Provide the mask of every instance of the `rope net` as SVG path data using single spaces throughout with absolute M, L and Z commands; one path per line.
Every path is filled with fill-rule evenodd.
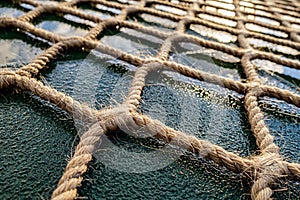
M 72 115 L 76 114 L 90 125 L 88 130 L 81 136 L 80 141 L 72 158 L 68 163 L 65 170 L 52 194 L 52 199 L 74 199 L 78 197 L 77 190 L 81 184 L 96 145 L 101 141 L 101 135 L 133 123 L 139 127 L 144 127 L 156 137 L 163 140 L 167 143 L 176 141 L 176 145 L 183 146 L 193 153 L 198 154 L 234 172 L 245 174 L 253 180 L 251 191 L 251 198 L 259 200 L 271 199 L 274 192 L 270 186 L 282 177 L 300 180 L 300 164 L 286 161 L 279 153 L 279 147 L 274 143 L 274 139 L 264 121 L 264 115 L 258 105 L 259 99 L 263 97 L 276 98 L 300 108 L 300 96 L 290 91 L 264 84 L 259 76 L 255 67 L 251 61 L 255 59 L 263 59 L 298 70 L 300 69 L 300 62 L 295 60 L 253 48 L 247 38 L 254 38 L 300 50 L 299 21 L 300 2 L 295 0 L 284 1 L 280 0 L 249 0 L 245 1 L 233 0 L 221 0 L 217 1 L 201 0 L 184 0 L 180 1 L 154 0 L 129 1 L 129 3 L 100 0 L 73 0 L 65 2 L 59 2 L 28 0 L 15 0 L 9 3 L 17 5 L 26 4 L 32 6 L 32 10 L 17 18 L 7 17 L 0 17 L 0 28 L 25 32 L 50 42 L 51 46 L 27 65 L 15 70 L 7 68 L 0 70 L 0 90 L 13 89 L 24 92 L 28 91 L 54 104 Z M 236 92 L 244 96 L 243 104 L 246 110 L 250 126 L 260 153 L 249 157 L 242 157 L 208 141 L 196 137 L 173 129 L 139 112 L 139 105 L 147 76 L 153 71 L 158 70 L 166 71 L 172 70 L 185 76 L 223 87 Z M 129 92 L 123 103 L 117 107 L 106 108 L 98 111 L 78 102 L 69 96 L 44 84 L 36 78 L 47 65 L 70 49 L 84 49 L 88 51 L 95 49 L 103 53 L 114 56 L 138 67 L 134 75 Z M 182 42 L 187 42 L 207 48 L 214 49 L 240 58 L 242 69 L 246 76 L 246 81 L 235 80 L 206 72 L 169 60 L 172 46 Z M 143 58 L 111 47 L 102 43 L 98 38 L 100 34 L 112 27 L 120 27 L 133 28 L 139 31 L 163 39 L 159 52 L 154 56 Z M 36 27 L 32 22 L 47 13 L 55 15 L 64 14 L 69 14 L 96 24 L 84 37 L 69 37 L 58 35 L 46 30 Z M 237 37 L 238 46 L 229 45 L 216 41 L 207 40 L 187 33 L 187 28 L 192 24 L 200 25 L 229 33 Z M 146 13 L 176 22 L 176 29 L 170 33 L 148 27 L 140 23 L 127 20 L 129 16 L 134 16 L 141 13 Z M 119 14 L 112 18 L 102 19 L 94 15 L 81 11 L 77 6 L 86 4 L 92 6 L 99 4 L 107 7 L 122 10 Z M 272 33 L 283 33 L 283 36 L 251 30 L 246 24 L 258 26 L 272 30 Z M 212 21 L 199 17 L 200 14 L 214 16 L 217 20 Z M 260 19 L 260 17 L 279 22 L 276 26 Z M 219 21 L 220 18 L 234 22 L 231 26 Z

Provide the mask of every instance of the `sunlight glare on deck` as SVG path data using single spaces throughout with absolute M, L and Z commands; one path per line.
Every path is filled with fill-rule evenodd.
M 275 30 L 260 26 L 255 24 L 249 23 L 248 23 L 244 26 L 249 30 L 259 32 L 267 34 L 269 34 L 279 37 L 287 38 L 288 36 L 289 35 L 284 32 L 279 31 Z
M 214 22 L 219 24 L 223 24 L 228 26 L 235 27 L 237 24 L 237 22 L 223 18 L 210 15 L 201 13 L 201 14 L 198 15 L 200 18 Z
M 159 10 L 166 11 L 164 12 L 169 12 L 174 14 L 183 16 L 187 14 L 187 12 L 180 9 L 178 9 L 176 8 L 163 5 L 155 5 L 155 8 Z
M 199 25 L 192 25 L 191 24 L 190 29 L 204 36 L 211 38 L 213 38 L 219 41 L 224 43 L 235 42 L 237 40 L 237 36 L 231 34 L 227 32 L 215 30 L 216 29 L 209 28 L 205 26 Z
M 230 10 L 234 10 L 235 8 L 236 7 L 232 4 L 224 3 L 218 1 L 208 0 L 206 2 L 206 3 L 213 6 L 216 6 Z
M 269 24 L 277 26 L 281 25 L 280 24 L 279 22 L 268 18 L 257 16 L 252 15 L 248 15 L 247 18 L 251 20 L 254 20 L 260 22 Z
M 204 9 L 207 11 L 214 12 L 218 12 L 218 13 L 223 15 L 226 16 L 234 17 L 235 16 L 235 12 L 224 9 L 220 9 L 213 7 L 209 6 L 205 6 Z
M 97 4 L 96 7 L 97 8 L 101 10 L 107 11 L 111 12 L 115 14 L 120 14 L 121 12 L 119 9 L 108 7 L 104 5 L 100 4 Z
M 242 6 L 250 7 L 254 7 L 254 4 L 253 4 L 249 2 L 241 1 L 240 4 Z

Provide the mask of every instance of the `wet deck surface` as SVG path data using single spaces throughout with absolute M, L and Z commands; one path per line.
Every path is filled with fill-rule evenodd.
M 37 199 L 48 199 L 64 169 L 78 140 L 76 128 L 71 117 L 48 103 L 28 94 L 12 94 L 8 92 L 0 95 L 0 168 L 2 172 L 0 178 L 0 199 L 25 199 L 33 197 Z M 249 156 L 257 151 L 255 143 L 248 124 L 240 95 L 217 86 L 201 82 L 173 73 L 167 73 L 158 77 L 153 76 L 144 90 L 141 107 L 143 113 L 160 120 L 171 127 L 210 141 L 242 156 Z M 202 199 L 249 199 L 250 180 L 245 179 L 198 157 L 185 153 L 177 161 L 162 169 L 141 174 L 128 173 L 110 168 L 95 160 L 90 167 L 80 191 L 80 196 L 87 196 L 91 199 L 125 199 L 155 197 L 159 199 L 181 199 L 185 198 Z M 126 95 L 131 82 L 135 67 L 105 55 L 100 55 L 97 59 L 78 52 L 52 63 L 48 70 L 43 71 L 39 79 L 54 88 L 71 96 L 75 99 L 84 102 L 97 109 L 120 103 Z M 280 101 L 266 98 L 260 101 L 266 122 L 283 156 L 291 161 L 300 163 L 300 109 Z M 237 80 L 242 80 L 246 77 L 240 69 L 240 60 L 228 55 L 188 44 L 184 44 L 171 54 L 170 59 L 192 67 Z M 0 34 L 0 67 L 18 68 L 28 63 L 50 45 L 43 41 L 24 34 L 8 32 Z M 102 36 L 101 42 L 133 54 L 144 56 L 155 54 L 160 45 L 160 40 L 146 35 L 137 39 L 135 30 L 124 29 L 119 32 L 109 31 Z M 260 75 L 267 84 L 290 90 L 299 94 L 300 76 L 299 71 L 262 60 L 254 60 Z M 90 26 L 84 26 L 72 18 L 47 18 L 36 23 L 38 27 L 63 35 L 84 35 Z M 140 152 L 150 151 L 158 147 L 155 141 L 146 142 L 120 132 L 109 134 L 110 140 L 125 151 Z M 253 40 L 253 46 L 298 60 L 300 56 L 299 51 Z M 288 189 L 275 193 L 274 197 L 280 199 L 297 199 L 300 195 L 300 183 L 283 181 L 279 187 Z M 164 31 L 173 30 L 172 23 L 142 15 L 131 19 Z M 220 33 L 209 30 L 203 31 L 202 27 L 191 26 L 188 33 L 210 40 L 220 41 Z M 0 3 L 0 16 L 19 16 L 28 11 L 28 7 L 10 7 L 6 4 Z M 92 10 L 104 18 L 118 14 L 118 10 L 109 10 L 99 6 L 99 10 Z M 227 34 L 222 42 L 235 46 L 237 39 Z

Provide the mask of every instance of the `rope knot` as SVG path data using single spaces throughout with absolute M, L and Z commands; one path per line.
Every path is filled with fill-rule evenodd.
M 289 172 L 288 171 L 287 168 L 288 167 L 284 164 L 283 159 L 278 153 L 267 153 L 260 156 L 254 158 L 254 166 L 253 164 L 254 169 L 254 173 L 273 172 L 269 174 L 271 176 L 278 177 L 280 174 Z
M 247 91 L 253 95 L 257 97 L 261 96 L 262 95 L 264 91 L 262 87 L 261 88 L 261 83 L 258 81 L 252 81 L 248 83 Z
M 164 124 L 163 124 L 157 120 L 152 120 L 138 113 L 137 113 L 130 109 L 127 104 L 122 104 L 118 106 L 110 109 L 101 110 L 98 115 L 99 122 L 102 127 L 106 127 L 109 130 L 114 130 L 118 129 L 124 132 L 129 135 L 142 138 L 151 137 L 165 132 L 164 128 L 165 128 Z
M 160 63 L 161 64 L 162 63 L 161 59 L 157 58 L 147 58 L 144 62 L 144 64 L 155 63 Z
M 265 200 L 270 199 L 273 193 L 272 189 L 270 187 L 272 183 L 273 183 L 279 178 L 287 174 L 288 170 L 287 166 L 284 162 L 282 157 L 277 153 L 265 153 L 267 154 L 262 154 L 262 155 L 255 158 L 254 159 L 253 169 L 254 183 L 251 192 L 252 199 Z
M 125 118 L 128 112 L 126 111 L 128 110 L 126 107 L 122 106 L 116 106 L 118 107 L 104 109 L 100 111 L 97 115 L 97 118 L 102 127 L 106 127 L 107 130 L 114 130 L 118 129 L 117 120 L 118 118 L 120 123 L 120 119 Z

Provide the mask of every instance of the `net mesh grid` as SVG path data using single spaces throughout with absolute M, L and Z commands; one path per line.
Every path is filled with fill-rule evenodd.
M 236 173 L 242 173 L 252 178 L 251 199 L 271 199 L 274 192 L 271 185 L 282 177 L 299 180 L 300 176 L 300 164 L 286 161 L 279 153 L 279 147 L 274 143 L 274 139 L 264 121 L 264 115 L 258 104 L 259 99 L 266 97 L 276 98 L 298 107 L 300 106 L 300 96 L 291 91 L 264 84 L 258 74 L 252 60 L 257 59 L 263 59 L 298 70 L 300 69 L 300 62 L 292 59 L 254 48 L 246 38 L 254 38 L 300 50 L 299 21 L 300 1 L 295 1 L 240 0 L 200 1 L 189 0 L 179 1 L 150 0 L 115 2 L 100 0 L 75 0 L 63 2 L 24 0 L 17 0 L 10 2 L 16 5 L 26 4 L 32 10 L 16 18 L 8 17 L 0 17 L 0 27 L 28 33 L 49 42 L 51 46 L 30 63 L 18 69 L 2 68 L 0 72 L 0 91 L 11 88 L 21 91 L 28 91 L 54 104 L 63 110 L 83 120 L 91 126 L 82 136 L 73 156 L 68 163 L 64 172 L 52 194 L 52 199 L 73 199 L 78 198 L 77 189 L 81 184 L 85 173 L 91 160 L 94 147 L 100 141 L 101 135 L 130 123 L 146 128 L 157 137 L 167 142 L 176 141 L 177 146 L 183 146 L 193 153 L 198 154 Z M 242 157 L 209 142 L 173 129 L 140 113 L 139 106 L 145 81 L 149 72 L 158 70 L 173 70 L 185 76 L 223 87 L 236 92 L 244 96 L 244 106 L 246 110 L 250 126 L 260 153 L 249 157 Z M 106 54 L 111 55 L 138 67 L 136 71 L 128 94 L 124 101 L 121 105 L 100 110 L 95 110 L 44 84 L 36 78 L 47 65 L 70 49 L 94 49 Z M 240 58 L 242 69 L 246 77 L 245 81 L 235 80 L 206 72 L 168 60 L 173 44 L 187 42 L 207 48 L 214 49 Z M 112 27 L 123 27 L 130 28 L 164 39 L 156 56 L 144 58 L 116 49 L 104 44 L 98 40 L 98 35 Z M 46 13 L 55 15 L 68 14 L 95 24 L 84 37 L 62 36 L 37 27 L 33 22 Z M 234 46 L 215 41 L 210 41 L 187 33 L 187 28 L 191 25 L 200 25 L 229 33 L 237 37 L 238 46 Z M 133 16 L 144 13 L 174 21 L 177 27 L 171 32 L 166 32 L 148 27 L 140 23 L 127 20 L 129 16 Z M 88 4 L 93 7 L 98 4 L 114 10 L 116 14 L 113 18 L 103 19 L 78 9 L 79 5 Z M 251 30 L 250 24 L 269 29 L 268 33 Z M 225 19 L 228 23 L 219 22 L 218 19 Z M 214 17 L 207 20 L 206 15 Z

